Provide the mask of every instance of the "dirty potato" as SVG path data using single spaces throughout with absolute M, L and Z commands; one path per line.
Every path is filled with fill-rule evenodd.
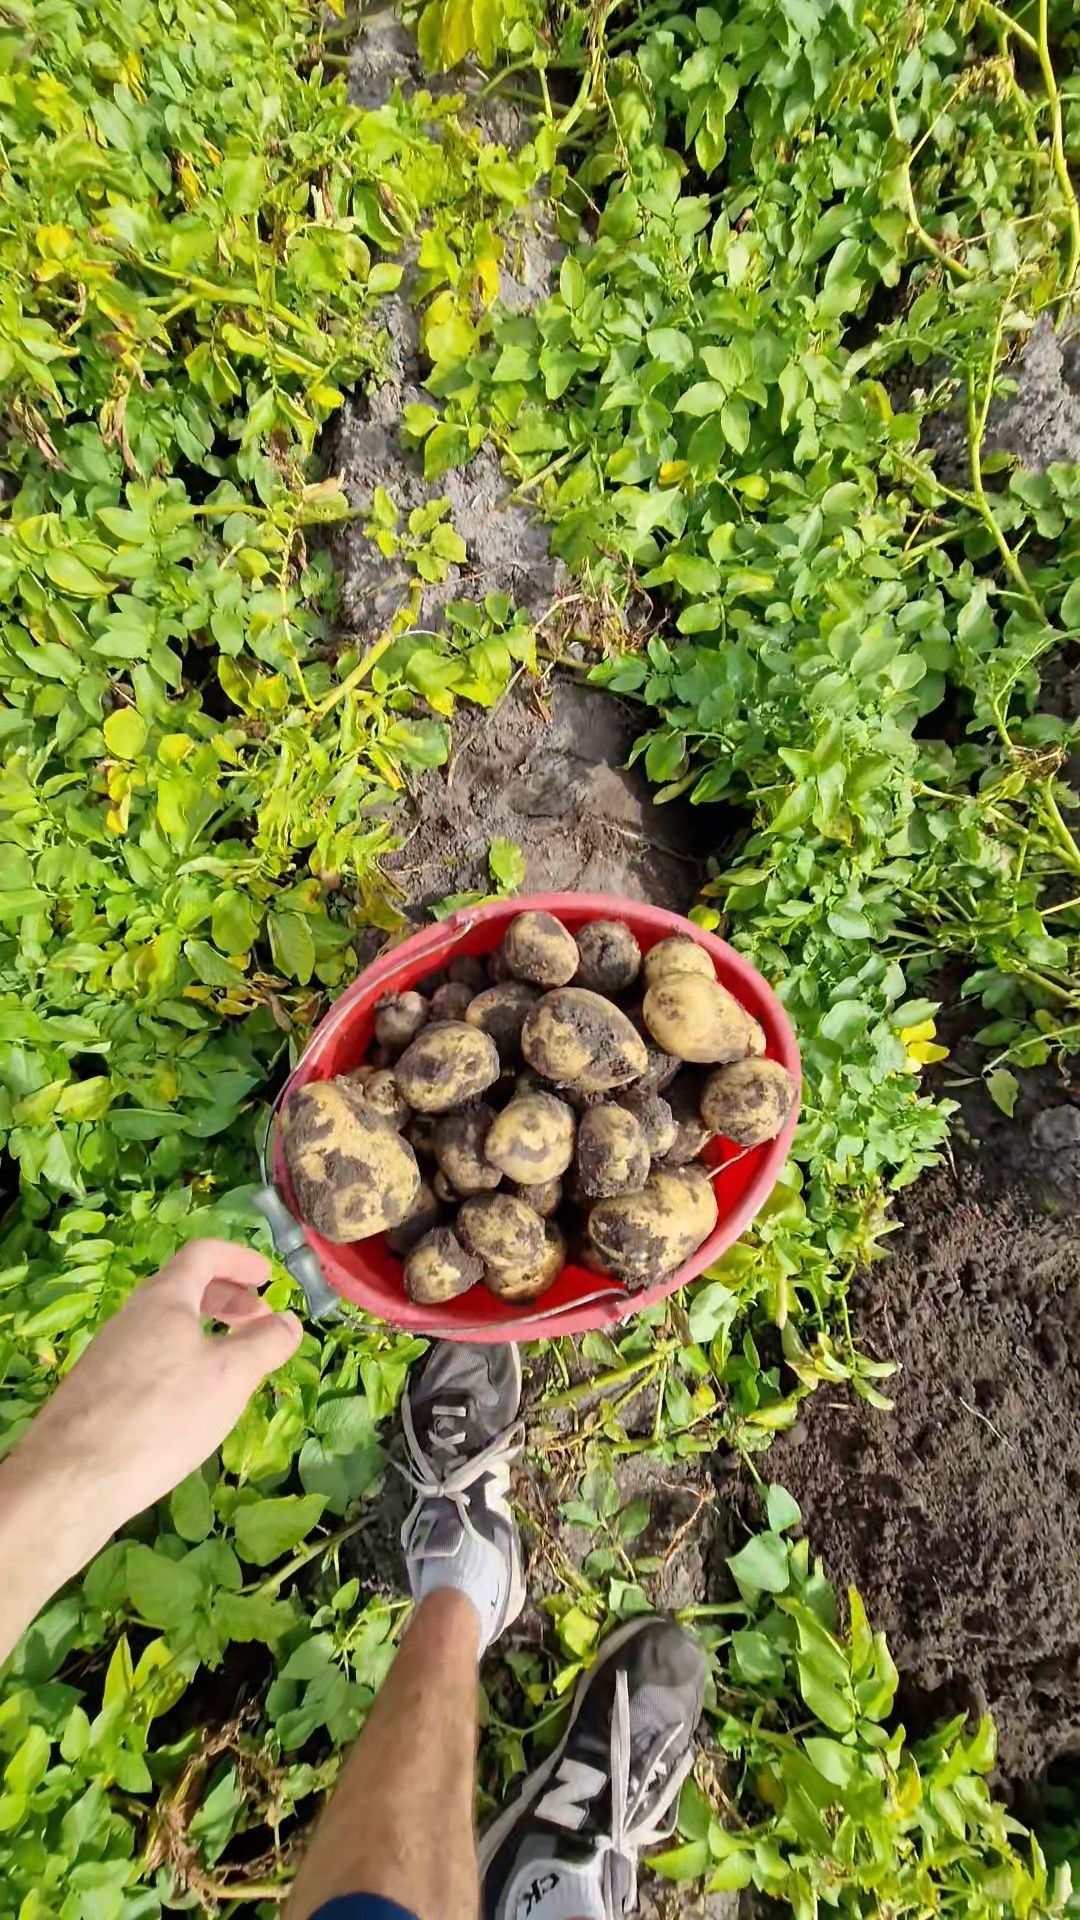
M 430 1162 L 434 1160 L 434 1130 L 436 1123 L 436 1115 L 414 1113 L 404 1130 L 405 1137 L 418 1158 Z
M 487 1267 L 513 1271 L 533 1269 L 542 1259 L 544 1244 L 544 1222 L 525 1202 L 505 1192 L 468 1197 L 461 1205 L 458 1216 L 457 1231 L 466 1248 Z
M 408 1253 L 420 1238 L 441 1223 L 443 1215 L 441 1207 L 430 1183 L 422 1178 L 413 1206 L 400 1224 L 387 1232 L 386 1242 L 390 1251 L 400 1257 Z
M 397 1061 L 394 1072 L 398 1087 L 410 1107 L 421 1113 L 442 1113 L 461 1106 L 482 1094 L 499 1077 L 499 1054 L 493 1038 L 468 1023 L 445 1022 L 421 1031 Z
M 368 1079 L 363 1090 L 366 1103 L 385 1120 L 398 1131 L 403 1131 L 411 1116 L 411 1110 L 401 1093 L 390 1069 L 378 1069 Z
M 537 1183 L 510 1182 L 510 1190 L 544 1219 L 550 1218 L 558 1212 L 563 1200 L 563 1184 L 561 1179 L 556 1178 Z
M 357 1088 L 333 1080 L 307 1083 L 292 1096 L 282 1113 L 283 1150 L 301 1217 L 325 1238 L 341 1244 L 361 1239 L 402 1223 L 413 1206 L 420 1186 L 419 1168 L 410 1146 L 370 1108 Z
M 447 971 L 449 981 L 455 984 L 465 984 L 474 995 L 486 986 L 488 978 L 483 961 L 478 955 L 461 955 L 450 961 Z
M 441 1020 L 463 1021 L 473 996 L 473 989 L 464 983 L 450 981 L 441 985 L 432 993 L 430 1003 L 430 1018 Z
M 598 1093 L 627 1085 L 645 1071 L 647 1060 L 646 1046 L 627 1016 L 605 998 L 581 988 L 562 988 L 546 994 L 530 1011 L 522 1028 L 521 1045 L 527 1063 L 553 1084 L 585 1094 Z
M 490 1266 L 485 1270 L 484 1279 L 489 1290 L 501 1298 L 512 1301 L 526 1301 L 534 1299 L 545 1293 L 558 1277 L 565 1262 L 566 1250 L 564 1238 L 558 1226 L 550 1220 L 544 1223 L 544 1238 L 541 1256 L 535 1266 L 528 1268 L 507 1269 Z
M 675 935 L 658 942 L 645 956 L 643 968 L 646 987 L 652 987 L 664 975 L 676 972 L 690 972 L 711 980 L 715 978 L 715 969 L 709 953 L 688 935 Z
M 512 1062 L 517 1058 L 523 1024 L 532 1007 L 539 1001 L 539 989 L 523 982 L 509 980 L 484 989 L 472 999 L 465 1017 L 469 1025 L 489 1035 L 494 1041 L 504 1062 Z
M 677 1127 L 669 1101 L 659 1094 L 640 1090 L 636 1085 L 616 1097 L 615 1104 L 632 1114 L 642 1131 L 651 1157 L 662 1157 L 675 1142 Z
M 576 937 L 579 959 L 578 969 L 572 983 L 576 986 L 605 995 L 616 995 L 630 987 L 638 976 L 641 964 L 641 953 L 636 940 L 628 927 L 621 922 L 610 920 L 596 920 L 581 928 Z
M 580 963 L 577 942 L 557 918 L 547 912 L 525 911 L 512 920 L 504 939 L 503 949 L 507 965 L 516 979 L 551 988 L 563 986 L 573 979 Z
M 431 1180 L 433 1191 L 440 1202 L 445 1206 L 451 1207 L 456 1209 L 462 1197 L 458 1192 L 453 1183 L 441 1168 L 436 1168 Z
M 483 1277 L 481 1263 L 467 1252 L 451 1228 L 443 1226 L 426 1233 L 408 1253 L 403 1270 L 405 1290 L 409 1298 L 418 1304 L 437 1304 L 460 1296 Z
M 427 1021 L 429 1014 L 429 1004 L 423 995 L 415 991 L 386 994 L 376 1004 L 374 1028 L 376 1040 L 394 1056 L 399 1055 L 409 1044 Z
M 712 1130 L 703 1117 L 700 1104 L 704 1081 L 703 1073 L 694 1069 L 683 1069 L 667 1090 L 666 1096 L 674 1123 L 674 1134 L 670 1145 L 660 1157 L 664 1165 L 678 1167 L 685 1166 L 699 1157 L 712 1135 Z
M 650 1034 L 663 1049 L 688 1062 L 722 1064 L 747 1056 L 754 1022 L 737 1000 L 718 982 L 692 972 L 665 972 L 644 996 L 643 1015 Z
M 569 1166 L 574 1155 L 575 1126 L 574 1113 L 565 1102 L 546 1092 L 531 1092 L 515 1096 L 493 1121 L 486 1142 L 486 1155 L 495 1167 L 520 1184 L 539 1183 L 559 1178 Z
M 442 1115 L 437 1122 L 434 1133 L 435 1156 L 441 1170 L 460 1195 L 495 1189 L 502 1177 L 499 1169 L 485 1155 L 485 1143 L 496 1116 L 494 1108 L 479 1100 L 459 1112 Z
M 796 1098 L 795 1082 L 780 1063 L 762 1058 L 748 1058 L 719 1067 L 707 1077 L 701 1096 L 701 1116 L 714 1132 L 741 1146 L 754 1147 L 774 1138 L 781 1131 L 793 1108 Z
M 592 1107 L 582 1118 L 578 1132 L 577 1163 L 583 1192 L 589 1199 L 600 1199 L 642 1188 L 649 1173 L 650 1154 L 643 1130 L 635 1116 L 623 1107 L 611 1103 Z
M 697 1168 L 654 1169 L 642 1190 L 596 1202 L 589 1217 L 589 1238 L 608 1268 L 634 1288 L 654 1283 L 677 1271 L 712 1232 L 719 1212 L 712 1186 L 705 1174 Z

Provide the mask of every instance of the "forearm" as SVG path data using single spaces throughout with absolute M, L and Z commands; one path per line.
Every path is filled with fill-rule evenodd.
M 0 1462 L 0 1664 L 54 1593 L 84 1567 L 110 1536 L 114 1526 L 101 1488 L 92 1485 L 76 1460 L 64 1460 L 51 1445 L 47 1435 L 38 1435 L 32 1426 L 9 1457 Z

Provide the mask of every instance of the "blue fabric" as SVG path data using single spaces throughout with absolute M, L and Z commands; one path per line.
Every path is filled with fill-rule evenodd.
M 356 1893 L 337 1897 L 320 1907 L 313 1916 L 311 1920 L 416 1920 L 416 1916 L 396 1903 L 380 1896 L 363 1893 Z

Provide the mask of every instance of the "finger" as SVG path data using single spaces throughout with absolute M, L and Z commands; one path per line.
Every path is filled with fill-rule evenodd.
M 224 1280 L 240 1288 L 258 1289 L 270 1278 L 271 1266 L 266 1256 L 251 1248 L 222 1239 L 207 1238 L 192 1241 L 179 1250 L 161 1269 L 156 1284 L 197 1311 L 201 1309 L 204 1296 L 213 1280 Z
M 226 1337 L 226 1344 L 237 1365 L 242 1365 L 248 1374 L 251 1392 L 270 1373 L 283 1365 L 297 1349 L 303 1332 L 300 1320 L 292 1312 L 275 1312 L 242 1322 L 233 1328 Z
M 210 1282 L 203 1295 L 201 1306 L 202 1315 L 230 1326 L 243 1321 L 268 1315 L 274 1311 L 259 1293 L 230 1279 L 215 1278 Z

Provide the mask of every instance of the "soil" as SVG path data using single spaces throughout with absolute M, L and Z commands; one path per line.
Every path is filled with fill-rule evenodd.
M 993 452 L 1010 454 L 1026 469 L 1041 473 L 1054 463 L 1080 461 L 1080 338 L 1060 339 L 1048 315 L 1042 315 L 1006 372 L 1016 389 L 1012 396 L 996 398 L 990 409 L 983 447 L 984 459 Z M 935 470 L 946 485 L 970 487 L 967 420 L 962 400 L 924 420 L 922 439 L 933 452 Z M 946 370 L 933 360 L 917 375 L 903 368 L 892 384 L 894 405 L 907 405 L 917 386 L 928 391 Z
M 456 723 L 451 764 L 420 779 L 404 808 L 406 843 L 385 865 L 404 896 L 404 910 L 419 922 L 448 892 L 489 891 L 488 850 L 493 839 L 504 836 L 522 848 L 526 868 L 522 892 L 577 890 L 620 895 L 685 912 L 696 897 L 707 852 L 717 845 L 717 809 L 655 804 L 643 773 L 624 767 L 637 731 L 632 711 L 608 694 L 557 674 L 545 687 L 519 686 L 492 712 L 463 714 Z
M 856 1345 L 900 1362 L 892 1416 L 822 1389 L 808 1402 L 800 1425 L 772 1448 L 768 1469 L 800 1499 L 808 1538 L 838 1585 L 857 1585 L 875 1626 L 884 1629 L 901 1675 L 899 1714 L 916 1735 L 953 1711 L 992 1712 L 999 1732 L 998 1768 L 1005 1788 L 1021 1789 L 1080 1741 L 1080 1367 L 1080 1111 L 1063 1085 L 1030 1074 L 1013 1122 L 968 1093 L 955 1139 L 956 1162 L 927 1176 L 900 1201 L 901 1226 L 888 1257 L 865 1276 L 852 1301 Z

